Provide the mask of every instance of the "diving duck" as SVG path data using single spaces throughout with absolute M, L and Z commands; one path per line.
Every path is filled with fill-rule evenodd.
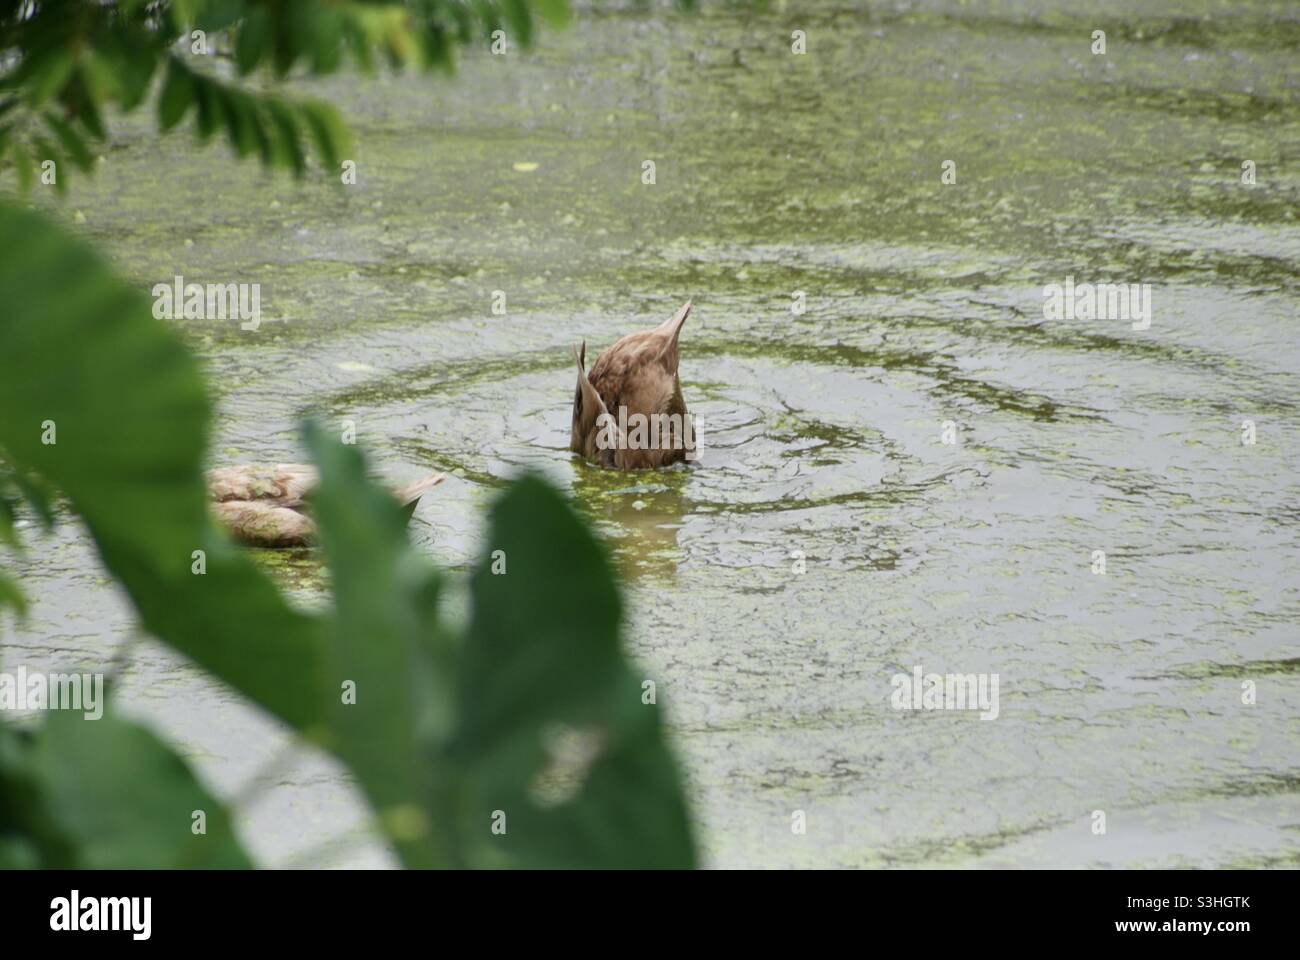
M 589 374 L 585 368 L 585 343 L 573 352 L 579 369 L 571 422 L 571 450 L 602 466 L 625 470 L 655 468 L 696 458 L 695 431 L 682 396 L 678 372 L 680 331 L 692 308 L 690 300 L 658 327 L 624 336 L 598 356 Z
M 280 464 L 276 465 L 243 465 L 211 469 L 207 475 L 209 497 L 215 517 L 239 542 L 260 547 L 298 547 L 313 543 L 317 532 L 315 523 L 305 511 L 307 498 L 318 482 L 318 474 L 314 466 L 303 464 Z M 409 519 L 423 493 L 443 480 L 445 475 L 435 473 L 392 490 L 393 494 Z

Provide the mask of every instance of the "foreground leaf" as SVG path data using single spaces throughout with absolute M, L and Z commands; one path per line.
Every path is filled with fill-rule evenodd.
M 355 703 L 335 701 L 332 745 L 358 774 L 378 813 L 381 825 L 409 866 L 690 867 L 694 860 L 689 824 L 675 763 L 666 746 L 656 707 L 642 703 L 642 676 L 626 660 L 619 642 L 620 602 L 611 567 L 602 548 L 557 491 L 535 476 L 512 483 L 493 509 L 486 555 L 473 577 L 473 619 L 467 637 L 459 643 L 435 614 L 440 585 L 434 570 L 408 545 L 402 516 L 389 495 L 368 481 L 360 454 L 312 428 L 307 435 L 323 479 L 315 498 L 316 516 L 336 591 L 337 626 L 330 645 L 327 688 L 354 683 Z M 505 551 L 505 573 L 492 573 L 495 550 Z
M 479 817 L 496 808 L 507 812 L 509 829 L 489 842 L 519 865 L 684 868 L 694 864 L 690 826 L 677 769 L 665 743 L 657 706 L 641 702 L 645 676 L 624 657 L 619 640 L 621 607 L 611 565 L 604 549 L 559 493 L 538 477 L 526 477 L 511 486 L 493 508 L 485 555 L 472 576 L 473 609 L 460 681 L 461 723 L 452 752 L 470 767 Z M 493 550 L 507 563 L 504 574 L 493 572 Z
M 97 869 L 247 868 L 252 866 L 235 836 L 227 813 L 194 777 L 182 760 L 145 728 L 107 713 L 93 721 L 80 714 L 53 710 L 33 735 L 0 731 L 0 839 L 24 837 L 23 846 L 10 845 L 11 857 L 22 855 L 37 861 L 13 865 Z M 203 812 L 206 834 L 193 833 L 194 812 Z
M 201 466 L 211 413 L 196 363 L 166 323 L 153 318 L 148 299 L 119 282 L 93 253 L 35 214 L 0 204 L 0 301 L 7 305 L 0 317 L 0 444 L 15 467 L 34 471 L 64 493 L 87 524 L 107 568 L 123 583 L 149 630 L 297 728 L 319 727 L 322 699 L 316 687 L 322 631 L 320 622 L 289 607 L 262 573 L 214 528 L 208 514 Z M 204 551 L 206 574 L 193 573 L 195 551 Z M 55 443 L 42 443 L 47 420 L 55 425 Z
M 334 582 L 336 616 L 326 653 L 326 689 L 331 690 L 331 746 L 357 774 L 379 817 L 379 822 L 409 867 L 453 866 L 458 862 L 451 850 L 455 822 L 443 818 L 430 801 L 438 785 L 446 786 L 450 775 L 437 762 L 437 741 L 449 728 L 449 641 L 435 630 L 433 610 L 438 590 L 434 569 L 411 549 L 405 535 L 406 518 L 390 494 L 369 481 L 358 449 L 338 443 L 313 426 L 307 430 L 307 442 L 322 476 L 313 500 L 321 541 Z M 343 697 L 345 684 L 355 696 Z

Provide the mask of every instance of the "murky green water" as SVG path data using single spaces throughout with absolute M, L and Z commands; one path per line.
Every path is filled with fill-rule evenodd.
M 299 459 L 296 420 L 307 409 L 352 422 L 383 471 L 401 480 L 435 467 L 453 474 L 420 508 L 412 532 L 428 555 L 462 570 L 477 552 L 482 508 L 501 478 L 533 466 L 568 486 L 613 542 L 629 580 L 630 646 L 658 685 L 688 775 L 710 865 L 1296 865 L 1300 860 L 1300 644 L 1299 232 L 1300 18 L 1289 3 L 1064 3 L 795 4 L 763 14 L 590 14 L 528 56 L 471 56 L 456 81 L 340 78 L 315 88 L 336 100 L 357 134 L 358 185 L 293 184 L 177 135 L 158 144 L 137 121 L 120 123 L 96 182 L 76 184 L 61 211 L 143 287 L 168 279 L 261 283 L 265 324 L 254 334 L 231 322 L 186 322 L 221 397 L 217 461 Z M 288 750 L 277 726 L 152 642 L 134 643 L 130 615 L 72 519 L 21 570 L 38 602 L 29 629 L 5 637 L 5 661 L 67 666 L 121 651 L 124 702 L 180 743 L 220 792 L 238 796 L 246 839 L 265 863 L 384 864 L 390 856 L 364 835 L 359 797 L 329 760 Z M 622 333 L 658 322 L 689 296 L 697 306 L 682 338 L 684 396 L 709 427 L 699 465 L 658 475 L 609 475 L 573 462 L 566 452 L 574 341 L 602 348 Z M 999 674 L 1000 715 L 892 710 L 890 678 L 917 665 L 934 672 Z M 1153 321 L 1043 320 L 1043 287 L 1066 280 L 1152 283 Z M 309 600 L 320 590 L 309 554 L 279 559 L 284 579 Z M 808 54 L 790 54 L 792 29 L 808 31 Z M 1090 54 L 1092 30 L 1107 30 L 1107 55 Z M 506 292 L 507 315 L 491 314 L 492 291 Z M 1242 161 L 1256 163 L 1256 185 L 1241 184 Z M 656 162 L 656 183 L 641 183 L 642 161 Z M 1242 444 L 1242 421 L 1256 423 L 1257 443 Z M 1092 573 L 1093 550 L 1106 551 L 1106 574 Z M 941 183 L 943 161 L 955 161 L 956 184 Z M 793 811 L 805 811 L 807 834 L 792 833 Z

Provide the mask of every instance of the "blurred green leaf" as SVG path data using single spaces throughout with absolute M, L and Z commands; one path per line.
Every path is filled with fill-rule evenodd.
M 330 73 L 337 69 L 340 62 L 343 37 L 343 17 L 338 11 L 330 7 L 313 5 L 309 8 L 311 13 L 308 23 L 308 39 L 311 48 L 312 68 L 314 72 L 322 74 Z
M 336 116 L 268 106 L 264 93 L 223 82 L 207 64 L 217 61 L 188 55 L 192 30 L 205 30 L 212 49 L 235 60 L 241 78 L 269 60 L 274 76 L 284 78 L 300 63 L 317 75 L 337 71 L 347 48 L 362 70 L 371 70 L 377 53 L 396 67 L 411 65 L 454 70 L 456 45 L 472 44 L 502 28 L 522 48 L 533 43 L 536 18 L 559 28 L 572 20 L 571 0 L 408 0 L 404 2 L 255 2 L 251 0 L 172 0 L 159 4 L 129 0 L 112 4 L 84 3 L 84 17 L 71 17 L 80 3 L 36 4 L 16 24 L 0 20 L 0 48 L 16 51 L 15 64 L 0 85 L 15 92 L 0 103 L 0 117 L 21 99 L 35 108 L 56 97 L 65 127 L 55 130 L 63 153 L 82 170 L 94 171 L 85 137 L 105 140 L 104 105 L 114 101 L 124 112 L 136 108 L 147 94 L 159 60 L 168 64 L 157 103 L 160 130 L 172 131 L 195 106 L 197 136 L 204 142 L 223 128 L 240 157 L 256 152 L 264 163 L 289 167 L 300 176 L 306 169 L 300 125 L 305 123 L 327 167 L 346 149 L 346 132 Z M 34 181 L 29 138 L 25 150 L 8 150 L 22 189 L 28 190 Z
M 239 27 L 236 36 L 236 59 L 240 73 L 245 75 L 254 70 L 264 57 L 271 38 L 271 16 L 268 8 L 258 5 L 249 10 L 247 15 Z
M 83 171 L 90 171 L 93 166 L 93 159 L 90 152 L 79 134 L 66 122 L 48 110 L 43 117 L 46 123 L 57 136 L 66 153 L 77 167 Z
M 689 867 L 695 863 L 690 828 L 676 767 L 662 737 L 657 706 L 641 703 L 643 675 L 633 670 L 620 649 L 621 606 L 611 565 L 604 550 L 560 494 L 536 476 L 514 482 L 492 508 L 486 554 L 473 572 L 471 616 L 459 686 L 460 724 L 451 753 L 471 769 L 479 815 L 485 819 L 493 807 L 509 811 L 509 833 L 489 839 L 522 866 Z M 575 797 L 553 807 L 537 802 L 537 766 L 549 751 L 548 740 L 567 733 L 593 753 L 569 775 L 579 781 Z M 491 551 L 503 551 L 507 574 L 493 573 Z
M 79 69 L 83 84 L 92 101 L 102 103 L 120 94 L 122 87 L 115 64 L 95 50 L 89 50 L 82 58 Z
M 189 70 L 173 58 L 168 61 L 168 71 L 159 99 L 159 125 L 163 131 L 171 130 L 182 119 L 194 100 L 195 94 L 193 79 Z
M 272 66 L 276 76 L 282 78 L 286 76 L 302 53 L 304 41 L 309 29 L 303 18 L 306 16 L 304 4 L 294 4 L 277 10 L 277 24 L 272 36 Z
M 28 609 L 27 600 L 20 586 L 0 569 L 0 613 L 7 608 L 13 609 L 20 618 L 26 617 Z
M 52 531 L 57 523 L 52 503 L 52 494 L 43 480 L 37 477 L 28 476 L 20 471 L 15 471 L 7 475 L 6 479 L 17 489 L 23 499 L 35 514 L 46 532 Z
M 510 28 L 511 38 L 524 48 L 529 47 L 532 41 L 533 27 L 532 16 L 526 0 L 501 0 L 501 5 Z
M 566 27 L 572 19 L 572 12 L 568 0 L 536 0 L 536 6 L 541 17 L 550 25 L 556 27 Z
M 205 0 L 170 0 L 163 8 L 170 21 L 173 31 L 179 32 L 187 27 L 195 25 L 199 10 Z
M 436 763 L 437 739 L 444 739 L 450 727 L 449 641 L 434 626 L 433 603 L 438 590 L 435 572 L 408 546 L 405 516 L 390 495 L 366 479 L 365 465 L 357 449 L 334 441 L 312 426 L 305 435 L 322 478 L 313 500 L 322 545 L 334 584 L 335 618 L 326 660 L 327 686 L 337 691 L 332 700 L 334 738 L 331 744 L 356 772 L 384 827 L 409 867 L 453 866 L 454 827 L 431 804 L 436 784 L 445 790 L 455 787 Z M 343 704 L 342 684 L 355 684 L 356 703 Z
M 0 470 L 0 542 L 12 548 L 18 549 L 22 545 L 16 533 L 17 515 L 17 501 L 9 495 L 10 477 Z
M 473 25 L 473 17 L 470 11 L 462 0 L 450 0 L 447 5 L 456 28 L 455 38 L 464 46 L 474 42 L 475 36 Z
M 75 58 L 65 50 L 56 50 L 34 61 L 34 65 L 28 73 L 24 87 L 26 98 L 31 106 L 39 106 L 56 94 L 64 85 L 72 74 L 75 64 Z
M 238 155 L 242 157 L 259 148 L 260 139 L 256 127 L 260 122 L 255 101 L 250 97 L 240 91 L 230 91 L 225 100 L 225 118 L 228 136 L 233 147 Z
M 195 74 L 192 79 L 194 84 L 196 109 L 196 130 L 200 140 L 207 140 L 221 126 L 225 125 L 226 115 L 225 95 L 219 83 Z
M 9 151 L 14 160 L 20 192 L 29 193 L 34 181 L 34 171 L 31 158 L 23 144 L 15 142 L 11 146 Z
M 472 624 L 463 643 L 452 638 L 435 613 L 440 580 L 407 543 L 403 515 L 389 495 L 368 482 L 361 454 L 312 428 L 306 438 L 323 477 L 314 499 L 322 544 L 335 586 L 336 617 L 325 688 L 355 682 L 356 703 L 336 702 L 333 746 L 357 774 L 408 866 L 491 866 L 690 867 L 694 859 L 689 823 L 674 762 L 664 742 L 656 706 L 641 703 L 642 678 L 626 661 L 619 642 L 620 603 L 610 562 L 592 535 L 556 490 L 534 476 L 512 483 L 493 508 L 486 555 L 474 573 Z M 583 763 L 553 771 L 552 746 L 566 734 L 591 748 Z M 491 551 L 505 551 L 506 573 L 493 573 Z M 506 816 L 506 834 L 490 832 L 496 810 Z M 547 787 L 567 792 L 562 802 L 548 802 Z
M 343 31 L 345 40 L 354 60 L 363 72 L 368 73 L 374 70 L 374 59 L 371 48 L 372 44 L 363 17 L 359 16 L 355 10 L 349 10 L 349 15 L 345 20 Z
M 26 835 L 59 840 L 43 845 L 41 866 L 103 869 L 248 868 L 253 866 L 242 850 L 224 808 L 198 782 L 180 758 L 145 728 L 118 718 L 110 710 L 93 720 L 76 711 L 47 711 L 43 725 L 15 752 L 0 763 L 0 781 L 22 781 L 24 790 L 0 790 L 9 799 L 0 818 L 0 835 L 15 823 L 27 826 Z M 196 835 L 191 828 L 195 811 L 204 812 L 206 833 Z
M 121 284 L 95 255 L 36 214 L 0 204 L 0 300 L 7 308 L 0 315 L 0 443 L 14 467 L 34 471 L 66 495 L 94 538 L 106 567 L 118 578 L 136 606 L 147 629 L 294 726 L 307 731 L 321 727 L 322 698 L 317 686 L 322 623 L 288 606 L 265 576 L 214 528 L 208 514 L 201 462 L 207 440 L 210 406 L 196 364 L 177 333 L 153 317 L 149 299 Z M 48 418 L 57 424 L 57 444 L 41 444 L 39 425 Z M 192 573 L 194 550 L 206 553 L 206 574 Z
M 495 4 L 486 0 L 469 0 L 470 5 L 478 15 L 483 27 L 482 37 L 490 38 L 492 32 L 503 28 L 504 24 L 501 12 Z
M 266 105 L 274 129 L 277 135 L 276 140 L 279 146 L 277 157 L 280 161 L 292 168 L 297 176 L 305 172 L 306 163 L 301 142 L 301 131 L 294 111 L 284 102 L 277 100 L 268 100 Z
M 43 802 L 40 785 L 36 783 L 29 762 L 34 734 L 29 730 L 19 730 L 4 722 L 0 714 L 0 869 L 29 869 L 70 867 L 75 861 L 75 850 Z
M 326 167 L 337 170 L 345 152 L 349 147 L 349 137 L 348 132 L 337 112 L 331 105 L 316 101 L 310 101 L 301 105 L 300 109 L 321 155 L 321 161 Z
M 87 85 L 86 74 L 83 69 L 73 80 L 71 96 L 66 100 L 70 114 L 94 138 L 102 141 L 107 136 L 100 111 L 99 104 Z
M 262 8 L 261 4 L 251 3 L 246 0 L 186 0 L 186 5 L 189 9 L 187 20 L 193 23 L 195 28 L 204 30 L 209 33 L 215 33 L 233 26 L 242 18 Z

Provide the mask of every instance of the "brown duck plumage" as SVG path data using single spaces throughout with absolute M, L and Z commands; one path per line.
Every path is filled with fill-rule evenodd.
M 318 482 L 318 474 L 314 466 L 303 464 L 280 464 L 276 465 L 244 465 L 212 469 L 207 475 L 209 494 L 214 515 L 240 542 L 265 547 L 291 547 L 308 545 L 315 540 L 316 526 L 305 510 L 307 497 Z M 431 474 L 414 482 L 395 489 L 393 494 L 410 516 L 423 493 L 444 479 L 443 474 Z
M 608 414 L 615 422 L 620 421 L 620 408 L 625 408 L 628 422 L 636 415 L 647 417 L 662 415 L 688 417 L 678 377 L 680 332 L 693 307 L 689 301 L 657 328 L 625 335 L 598 356 L 589 374 L 585 369 L 585 341 L 575 355 L 578 365 L 578 382 L 574 400 L 570 449 L 601 465 L 626 470 L 662 467 L 688 458 L 680 427 L 676 422 L 655 449 L 633 449 L 627 434 L 618 431 L 613 446 L 601 441 L 601 414 Z

